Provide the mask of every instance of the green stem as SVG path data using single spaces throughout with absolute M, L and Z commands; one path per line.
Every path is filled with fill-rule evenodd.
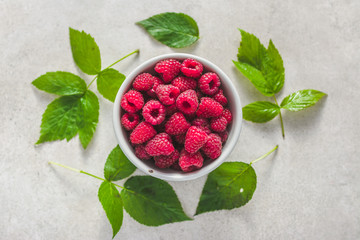
M 121 61 L 130 56 L 136 53 L 139 53 L 139 49 L 136 50 L 126 55 L 110 65 L 101 71 L 107 70 L 105 69 L 108 69 Z M 92 81 L 88 84 L 87 89 L 89 89 L 90 85 L 95 81 L 98 76 L 97 74 Z
M 285 138 L 285 134 L 283 120 L 281 112 L 281 107 L 279 113 L 279 114 L 281 125 L 282 134 L 283 138 Z M 279 105 L 275 96 L 274 94 L 274 99 L 275 103 L 279 106 Z
M 250 166 L 251 165 L 256 162 L 266 157 L 276 150 L 278 147 L 278 146 L 277 144 L 274 148 L 267 153 L 256 159 L 250 162 Z
M 50 161 L 47 163 L 59 166 L 70 170 L 76 172 L 84 174 L 100 180 L 102 181 L 106 181 L 106 180 L 102 178 L 87 172 L 77 169 L 71 167 L 58 163 Z M 118 187 L 124 189 L 129 190 L 124 187 L 116 184 L 112 182 L 112 184 L 113 184 Z

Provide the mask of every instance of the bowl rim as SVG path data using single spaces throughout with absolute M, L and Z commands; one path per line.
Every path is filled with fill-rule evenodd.
M 163 180 L 172 181 L 186 181 L 195 179 L 203 176 L 211 172 L 223 163 L 233 150 L 239 138 L 242 125 L 242 111 L 240 98 L 230 78 L 215 64 L 208 60 L 198 56 L 186 53 L 170 53 L 156 56 L 145 61 L 130 72 L 122 84 L 115 98 L 113 109 L 113 125 L 116 138 L 121 149 L 128 159 L 139 169 L 143 172 L 149 175 Z M 227 86 L 228 91 L 230 91 L 233 96 L 233 103 L 232 103 L 237 110 L 233 115 L 233 119 L 232 128 L 230 132 L 224 148 L 220 156 L 212 162 L 196 171 L 187 173 L 182 172 L 174 173 L 168 173 L 159 171 L 148 166 L 141 160 L 136 157 L 129 142 L 124 134 L 121 125 L 120 118 L 121 109 L 120 105 L 121 97 L 129 87 L 129 85 L 137 75 L 141 73 L 146 69 L 154 65 L 160 61 L 168 58 L 181 59 L 191 58 L 198 61 L 208 68 L 211 68 L 214 72 L 218 74 L 222 82 L 224 82 Z

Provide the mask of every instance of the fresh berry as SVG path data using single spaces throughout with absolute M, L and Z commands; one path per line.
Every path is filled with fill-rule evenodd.
M 136 127 L 131 133 L 130 136 L 130 142 L 134 144 L 141 144 L 146 142 L 153 138 L 156 134 L 157 133 L 153 126 L 150 123 L 146 122 L 140 122 Z
M 213 131 L 218 132 L 222 132 L 226 130 L 227 124 L 228 123 L 226 118 L 222 116 L 218 116 L 220 117 L 212 118 L 210 121 L 210 127 Z
M 197 85 L 197 81 L 191 78 L 183 76 L 178 76 L 173 80 L 171 84 L 179 88 L 180 92 L 183 92 L 190 89 L 196 89 Z
M 163 84 L 163 82 L 160 78 L 153 76 L 154 82 L 154 83 L 151 89 L 146 92 L 148 96 L 152 97 L 153 98 L 157 97 L 156 96 L 156 88 L 161 84 Z
M 193 59 L 185 59 L 181 65 L 181 72 L 186 76 L 196 78 L 200 77 L 203 71 L 203 67 L 202 64 L 197 61 Z
M 214 159 L 218 158 L 221 154 L 222 146 L 222 142 L 220 136 L 216 134 L 210 134 L 207 139 L 206 143 L 205 144 L 202 148 L 203 153 L 207 156 L 212 159 Z
M 170 136 L 166 133 L 159 133 L 152 139 L 147 143 L 145 149 L 147 153 L 151 156 L 157 156 L 164 155 L 168 156 L 169 155 L 174 151 L 174 147 L 171 141 L 171 140 Z
M 223 106 L 226 106 L 228 102 L 227 98 L 224 96 L 223 91 L 222 89 L 218 89 L 220 90 L 215 94 L 213 98 Z
M 224 130 L 226 131 L 222 132 L 218 133 L 218 134 L 221 138 L 222 143 L 226 142 L 226 141 L 228 137 L 228 131 Z
M 180 89 L 172 85 L 159 85 L 156 89 L 156 94 L 161 103 L 162 103 L 165 105 L 170 105 L 174 104 L 176 100 L 180 93 Z
M 125 113 L 121 118 L 121 123 L 125 129 L 129 131 L 134 129 L 138 124 L 140 120 L 139 120 L 140 118 L 138 114 L 132 113 Z
M 186 114 L 190 114 L 195 113 L 199 105 L 197 96 L 195 91 L 190 89 L 191 90 L 187 90 L 181 93 L 176 100 L 176 107 L 182 112 Z
M 151 159 L 151 156 L 146 152 L 145 147 L 144 145 L 138 145 L 136 146 L 135 147 L 135 154 L 139 159 L 143 160 L 147 160 Z
M 207 134 L 205 131 L 198 128 L 194 126 L 191 126 L 186 133 L 185 142 L 184 147 L 185 145 L 185 150 L 190 153 L 194 153 L 198 151 L 205 143 L 207 139 Z
M 181 66 L 181 63 L 176 60 L 172 59 L 167 59 L 157 63 L 155 67 L 155 71 L 161 75 L 165 83 L 169 83 L 170 82 L 179 74 Z
M 174 114 L 176 111 L 177 113 L 176 103 L 174 103 L 174 104 L 166 106 L 165 107 L 165 112 L 166 116 L 170 116 Z
M 160 168 L 167 168 L 173 165 L 178 160 L 180 156 L 179 151 L 175 149 L 169 156 L 159 155 L 161 156 L 156 156 L 154 157 L 155 165 Z
M 226 119 L 228 124 L 232 122 L 232 114 L 230 110 L 228 109 L 224 109 L 221 116 L 222 116 Z
M 165 117 L 165 108 L 159 101 L 155 100 L 150 100 L 144 105 L 143 109 L 142 114 L 146 122 L 148 122 L 153 125 L 158 125 L 162 123 L 164 121 Z
M 198 152 L 192 154 L 183 149 L 180 154 L 179 163 L 179 165 L 184 172 L 190 172 L 201 168 L 203 164 L 203 158 L 199 150 Z
M 178 135 L 185 134 L 190 127 L 191 125 L 186 119 L 182 113 L 178 112 L 172 115 L 166 123 L 165 126 L 165 132 L 169 134 L 170 135 Z
M 144 104 L 144 99 L 141 93 L 135 90 L 130 90 L 126 93 L 125 93 L 121 100 L 121 107 L 126 111 L 131 113 L 135 113 L 136 112 L 142 108 Z
M 223 106 L 219 103 L 213 99 L 208 97 L 202 97 L 200 102 L 199 107 L 196 113 L 198 117 L 210 118 L 211 117 L 217 117 L 221 115 L 223 111 Z
M 183 135 L 175 135 L 174 137 L 175 141 L 179 144 L 184 144 L 185 142 L 186 134 L 181 134 Z
M 191 124 L 193 125 L 191 126 L 195 126 L 204 131 L 208 134 L 210 134 L 212 132 L 210 128 L 210 125 L 208 120 L 204 118 L 197 118 L 193 120 Z
M 202 92 L 203 93 L 209 95 L 214 95 L 218 90 L 221 83 L 219 78 L 217 74 L 211 72 L 203 74 L 199 80 L 199 87 Z
M 133 87 L 135 90 L 142 91 L 147 91 L 151 89 L 153 87 L 154 83 L 154 78 L 151 74 L 147 73 L 143 73 L 139 75 L 138 75 L 135 79 L 133 83 Z

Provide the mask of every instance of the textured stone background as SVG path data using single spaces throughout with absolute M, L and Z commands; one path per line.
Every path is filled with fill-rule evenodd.
M 109 152 L 117 145 L 112 126 L 112 103 L 100 97 L 100 118 L 95 137 L 86 151 L 82 149 L 77 137 L 68 143 L 61 141 L 34 146 L 39 134 L 42 113 L 54 96 L 38 91 L 30 84 L 32 80 L 48 71 L 62 70 L 80 74 L 89 82 L 90 78 L 81 74 L 73 62 L 69 46 L 68 27 L 85 30 L 95 38 L 101 50 L 103 66 L 107 66 L 125 54 L 140 47 L 141 53 L 138 57 L 131 57 L 115 67 L 126 74 L 143 61 L 160 54 L 175 52 L 187 52 L 207 58 L 219 66 L 232 78 L 244 105 L 257 100 L 266 100 L 233 66 L 231 60 L 235 59 L 240 39 L 238 27 L 255 34 L 266 44 L 271 37 L 282 55 L 286 71 L 285 86 L 278 96 L 280 100 L 293 91 L 310 88 L 321 90 L 330 94 L 315 106 L 302 112 L 284 114 L 286 140 L 282 139 L 278 118 L 266 124 L 244 122 L 240 140 L 228 160 L 249 162 L 279 144 L 279 149 L 276 154 L 258 163 L 254 167 L 258 176 L 258 185 L 252 201 L 240 209 L 204 214 L 195 217 L 194 221 L 166 225 L 156 228 L 140 225 L 125 213 L 123 227 L 115 239 L 346 239 L 360 239 L 360 195 L 359 124 L 360 26 L 360 1 L 354 0 L 254 1 L 250 0 L 212 1 L 207 0 L 185 1 L 112 1 L 80 0 L 76 1 L 2 0 L 0 4 L 0 70 L 0 134 L 1 138 L 0 165 L 0 239 L 111 239 L 112 230 L 96 196 L 100 181 L 59 168 L 50 167 L 47 163 L 50 159 L 102 176 L 104 162 Z M 190 48 L 174 50 L 160 44 L 149 37 L 135 22 L 164 11 L 185 12 L 198 21 L 201 35 L 200 41 Z M 206 177 L 194 181 L 172 183 L 187 214 L 193 215 Z

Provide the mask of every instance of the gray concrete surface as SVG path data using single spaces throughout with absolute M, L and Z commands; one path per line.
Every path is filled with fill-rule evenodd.
M 0 123 L 0 239 L 111 239 L 112 230 L 97 198 L 97 192 L 100 182 L 84 175 L 49 166 L 47 162 L 51 159 L 102 176 L 104 162 L 109 152 L 116 144 L 112 126 L 112 103 L 100 97 L 100 118 L 96 133 L 88 149 L 84 152 L 77 137 L 69 142 L 60 141 L 34 146 L 39 134 L 42 113 L 54 96 L 40 92 L 30 84 L 32 80 L 48 71 L 61 70 L 80 73 L 72 59 L 68 37 L 68 26 L 91 33 L 99 45 L 104 67 L 127 53 L 140 47 L 141 55 L 126 60 L 115 68 L 126 74 L 143 61 L 157 55 L 174 51 L 191 53 L 207 58 L 222 68 L 232 79 L 244 104 L 259 100 L 266 100 L 233 66 L 231 60 L 235 59 L 240 39 L 238 27 L 256 34 L 266 44 L 271 37 L 283 57 L 286 70 L 286 83 L 277 98 L 281 99 L 293 91 L 310 88 L 321 90 L 330 95 L 306 112 L 284 113 L 286 140 L 281 138 L 279 118 L 262 125 L 244 122 L 240 140 L 228 160 L 249 162 L 279 144 L 279 152 L 254 166 L 258 176 L 258 185 L 252 201 L 240 209 L 203 214 L 195 217 L 194 221 L 165 225 L 157 228 L 140 225 L 125 213 L 123 227 L 115 239 L 354 239 L 360 239 L 360 161 L 359 157 L 360 81 L 360 0 L 253 1 L 249 0 L 213 1 L 200 0 L 192 1 L 80 1 L 1 0 L 0 5 L 0 68 Z M 165 11 L 185 12 L 198 21 L 201 37 L 197 44 L 189 48 L 174 50 L 160 44 L 149 37 L 135 22 Z M 188 182 L 171 183 L 178 195 L 186 213 L 193 216 L 206 177 Z M 91 78 L 80 74 L 89 82 Z

